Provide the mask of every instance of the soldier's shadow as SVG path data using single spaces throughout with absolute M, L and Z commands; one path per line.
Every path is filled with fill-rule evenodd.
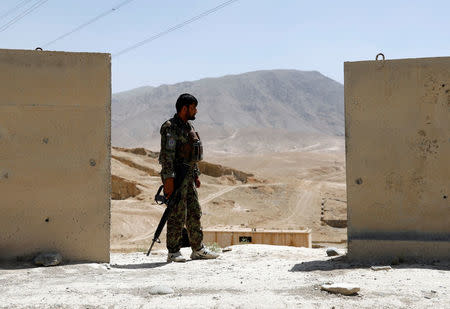
M 156 263 L 152 263 L 134 264 L 117 264 L 109 266 L 112 268 L 123 269 L 150 269 L 165 266 L 163 265 L 171 264 L 168 262 L 154 262 Z

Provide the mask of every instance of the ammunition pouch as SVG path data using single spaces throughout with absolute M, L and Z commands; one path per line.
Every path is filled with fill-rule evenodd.
M 191 130 L 189 134 L 189 139 L 190 143 L 192 140 L 192 146 L 191 161 L 196 162 L 200 162 L 203 158 L 203 148 L 202 143 L 198 134 L 199 133 L 192 130 Z
M 202 143 L 198 134 L 198 133 L 193 130 L 190 130 L 188 138 L 188 142 L 180 147 L 180 155 L 186 162 L 191 163 L 195 163 L 201 161 L 203 158 L 203 148 Z
M 203 158 L 203 148 L 202 143 L 200 140 L 193 142 L 193 148 L 192 157 L 193 155 L 192 161 L 197 162 L 201 161 Z

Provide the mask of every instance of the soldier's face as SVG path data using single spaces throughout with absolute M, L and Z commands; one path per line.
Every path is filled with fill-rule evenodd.
M 197 112 L 197 108 L 195 104 L 190 104 L 188 108 L 187 115 L 188 120 L 195 120 L 196 118 L 195 116 Z

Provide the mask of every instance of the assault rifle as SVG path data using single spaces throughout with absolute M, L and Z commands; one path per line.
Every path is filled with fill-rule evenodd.
M 162 243 L 159 239 L 161 233 L 167 221 L 170 214 L 179 201 L 181 197 L 181 186 L 187 174 L 188 170 L 190 170 L 188 165 L 183 164 L 182 168 L 180 168 L 176 178 L 175 177 L 174 193 L 168 198 L 160 192 L 164 189 L 164 185 L 160 186 L 155 196 L 155 202 L 160 205 L 166 204 L 167 206 L 158 225 L 153 237 L 151 245 L 147 253 L 148 257 L 155 243 L 155 242 Z M 186 243 L 185 239 L 187 236 L 187 231 L 183 228 L 182 241 Z

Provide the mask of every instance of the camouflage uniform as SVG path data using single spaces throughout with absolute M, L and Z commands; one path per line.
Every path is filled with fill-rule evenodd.
M 202 246 L 203 234 L 200 219 L 202 214 L 194 179 L 200 175 L 197 164 L 183 157 L 182 147 L 189 143 L 189 132 L 194 129 L 190 121 L 185 123 L 176 113 L 174 117 L 164 123 L 161 128 L 161 149 L 159 161 L 162 166 L 161 175 L 163 181 L 168 178 L 175 177 L 175 191 L 180 185 L 180 190 L 181 198 L 169 216 L 167 223 L 167 246 L 169 253 L 174 253 L 180 250 L 180 241 L 182 234 L 182 230 L 185 224 L 187 230 L 192 250 L 199 250 Z M 179 183 L 183 168 L 187 173 L 181 185 Z

